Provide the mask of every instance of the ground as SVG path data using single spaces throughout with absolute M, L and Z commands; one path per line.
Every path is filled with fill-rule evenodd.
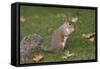
M 45 7 L 46 8 L 42 7 L 27 6 L 23 6 L 20 8 L 21 13 L 20 15 L 24 17 L 22 18 L 26 19 L 22 21 L 24 22 L 20 22 L 20 42 L 22 38 L 30 34 L 35 33 L 36 33 L 42 36 L 43 37 L 45 42 L 49 44 L 51 39 L 50 39 L 53 32 L 54 31 L 60 27 L 63 23 L 64 19 L 70 17 L 77 17 L 79 18 L 79 22 L 76 25 L 75 32 L 72 33 L 68 39 L 66 43 L 66 45 L 64 51 L 63 51 L 59 53 L 54 54 L 45 52 L 43 50 L 39 49 L 39 50 L 44 57 L 44 59 L 39 62 L 49 62 L 64 61 L 68 61 L 85 60 L 90 60 L 95 59 L 95 41 L 93 42 L 89 42 L 91 41 L 82 38 L 82 34 L 92 33 L 95 32 L 95 10 L 91 9 L 85 9 L 69 8 L 55 8 L 49 7 L 51 8 Z M 69 51 L 76 54 L 75 56 L 69 57 L 69 58 L 65 60 L 66 59 L 62 59 L 63 53 L 67 51 Z M 29 63 L 33 63 L 32 59 L 31 61 L 30 59 Z M 32 51 L 31 53 L 33 53 Z

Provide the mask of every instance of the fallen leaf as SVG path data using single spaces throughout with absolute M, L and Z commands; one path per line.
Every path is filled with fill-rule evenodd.
M 38 62 L 43 59 L 43 55 L 42 55 L 39 53 L 35 54 L 34 53 L 33 61 L 37 63 Z
M 53 30 L 53 28 L 48 28 L 48 32 L 54 31 Z
M 26 20 L 24 16 L 20 16 L 20 20 L 23 24 Z
M 67 59 L 69 57 L 65 56 L 62 56 L 63 59 Z
M 94 33 L 90 33 L 88 34 L 82 34 L 82 37 L 88 39 L 94 37 L 96 35 Z
M 70 53 L 71 52 L 67 51 L 63 54 L 66 55 Z
M 61 57 L 64 59 L 66 59 L 70 57 L 76 55 L 73 53 L 71 53 L 68 51 L 63 54 L 65 55 Z
M 69 57 L 74 55 L 74 53 L 70 53 L 68 50 L 64 55 Z
M 82 38 L 84 38 L 90 40 L 92 43 L 94 41 L 95 37 L 95 33 L 90 33 L 88 34 L 82 34 Z
M 93 37 L 89 39 L 92 43 L 93 42 L 95 38 Z

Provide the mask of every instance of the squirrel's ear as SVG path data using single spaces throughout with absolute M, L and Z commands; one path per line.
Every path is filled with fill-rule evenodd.
M 71 21 L 74 23 L 76 23 L 78 21 L 78 17 L 74 17 L 74 19 L 73 17 Z

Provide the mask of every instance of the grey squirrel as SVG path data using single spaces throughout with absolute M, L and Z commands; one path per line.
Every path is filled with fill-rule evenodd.
M 76 18 L 72 18 L 65 20 L 63 24 L 56 30 L 53 32 L 51 39 L 50 46 L 49 46 L 44 43 L 43 38 L 39 35 L 35 34 L 29 35 L 23 38 L 20 45 L 21 45 L 20 48 L 21 57 L 25 58 L 26 60 L 29 55 L 29 50 L 31 47 L 40 46 L 44 51 L 49 52 L 58 52 L 63 50 L 65 46 L 66 41 L 71 33 L 74 32 L 75 28 L 75 24 L 76 24 L 78 20 L 77 16 Z

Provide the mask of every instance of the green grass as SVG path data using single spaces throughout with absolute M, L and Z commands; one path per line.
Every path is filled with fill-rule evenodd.
M 20 23 L 20 35 L 21 39 L 20 40 L 24 37 L 30 34 L 35 33 L 36 33 L 43 37 L 45 42 L 49 44 L 51 39 L 50 39 L 53 32 L 54 31 L 62 25 L 63 23 L 64 18 L 71 17 L 75 17 L 76 15 L 79 19 L 79 23 L 77 23 L 76 27 L 75 32 L 73 32 L 71 36 L 69 38 L 66 43 L 66 46 L 63 52 L 57 53 L 56 54 L 52 53 L 48 53 L 43 51 L 44 50 L 39 49 L 40 52 L 44 55 L 44 59 L 41 61 L 39 62 L 45 62 L 66 61 L 83 60 L 88 60 L 95 59 L 95 41 L 93 42 L 91 42 L 87 40 L 81 38 L 82 36 L 82 34 L 86 33 L 90 33 L 95 32 L 95 10 L 87 9 L 81 9 L 65 8 L 55 8 L 49 7 L 51 8 L 45 7 L 46 8 L 42 7 L 26 6 L 22 6 L 21 9 L 21 16 L 24 16 L 26 20 L 24 23 Z M 61 57 L 65 51 L 69 51 L 68 50 L 73 53 L 76 53 L 77 55 L 71 57 L 66 60 L 62 59 Z M 48 31 L 49 28 L 53 28 L 53 31 L 49 32 Z M 31 63 L 34 61 L 30 60 L 29 63 Z

